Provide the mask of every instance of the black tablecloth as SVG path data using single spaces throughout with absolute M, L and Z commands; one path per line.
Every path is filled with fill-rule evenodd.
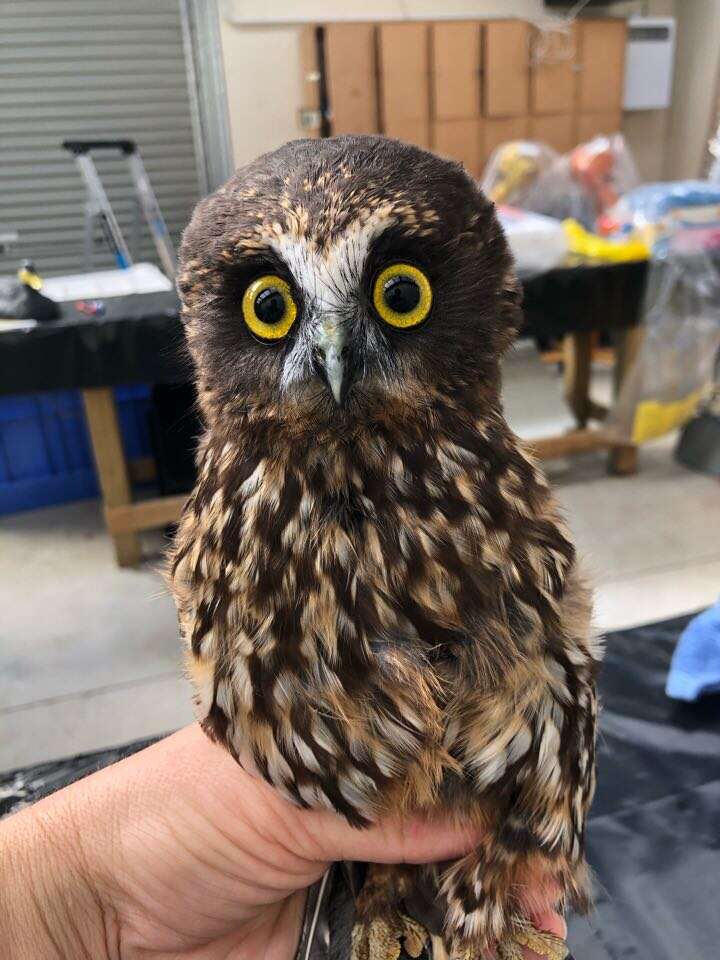
M 135 383 L 179 383 L 190 379 L 190 363 L 185 350 L 182 326 L 179 317 L 179 301 L 174 291 L 107 298 L 104 316 L 91 317 L 79 312 L 72 304 L 62 304 L 62 319 L 39 324 L 30 330 L 0 331 L 0 395 L 63 389 L 112 386 Z
M 41 324 L 30 330 L 0 332 L 0 395 L 72 388 L 112 386 L 131 383 L 181 383 L 189 378 L 189 362 L 185 354 L 182 328 L 178 315 L 178 301 L 174 293 L 154 293 L 107 299 L 105 315 L 91 318 L 77 311 L 72 304 L 62 304 L 62 319 Z M 643 263 L 580 265 L 559 268 L 523 279 L 525 333 L 551 339 L 576 330 L 611 330 L 632 327 L 638 320 L 648 264 Z
M 599 751 L 599 785 L 588 828 L 588 856 L 597 876 L 596 910 L 590 920 L 571 918 L 569 938 L 576 960 L 709 960 L 718 956 L 720 925 L 717 893 L 720 876 L 720 695 L 705 698 L 695 705 L 677 705 L 666 697 L 663 689 L 672 650 L 688 617 L 610 634 L 601 683 L 603 705 Z M 108 751 L 103 751 L 0 775 L 0 810 L 8 812 L 145 746 L 149 740 Z

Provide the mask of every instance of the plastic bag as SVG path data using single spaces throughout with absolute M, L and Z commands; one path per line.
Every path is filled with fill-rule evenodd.
M 598 222 L 623 194 L 638 184 L 638 175 L 630 152 L 621 134 L 598 137 L 579 145 L 562 157 L 545 144 L 531 141 L 512 141 L 498 147 L 490 157 L 481 185 L 485 193 L 497 203 L 505 203 L 559 220 L 574 219 L 590 230 L 594 230 Z
M 0 278 L 0 318 L 19 320 L 33 319 L 42 322 L 57 319 L 60 315 L 60 310 L 58 304 L 30 286 L 14 278 Z
M 633 235 L 652 247 L 655 255 L 663 256 L 669 248 L 705 251 L 720 247 L 720 185 L 704 180 L 684 180 L 644 184 L 623 196 L 606 216 L 612 222 L 614 235 Z
M 685 424 L 693 415 L 701 399 L 712 383 L 715 358 L 720 345 L 720 272 L 717 262 L 706 252 L 690 251 L 681 243 L 672 243 L 650 263 L 644 310 L 645 336 L 636 361 L 623 384 L 608 426 L 625 439 L 641 444 L 665 434 Z
M 482 191 L 494 202 L 529 209 L 526 202 L 533 192 L 534 186 L 539 177 L 559 159 L 559 155 L 547 145 L 533 141 L 517 140 L 504 143 L 494 150 L 487 163 L 481 183 Z
M 568 243 L 563 226 L 559 221 L 527 211 L 503 205 L 498 207 L 498 216 L 504 231 L 514 258 L 518 272 L 522 275 L 550 270 L 566 257 L 568 250 Z
M 609 136 L 600 136 L 578 146 L 569 153 L 568 160 L 571 176 L 576 183 L 582 186 L 591 208 L 591 221 L 585 224 L 589 229 L 595 227 L 605 233 L 604 215 L 617 203 L 621 196 L 637 186 L 639 182 L 639 176 L 631 153 L 622 134 L 616 133 Z

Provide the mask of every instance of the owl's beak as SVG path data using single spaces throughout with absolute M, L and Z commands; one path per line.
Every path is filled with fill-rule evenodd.
M 343 406 L 349 385 L 348 372 L 346 362 L 347 349 L 346 344 L 346 330 L 344 324 L 336 318 L 331 317 L 322 319 L 317 329 L 314 340 L 314 353 L 317 371 L 329 388 L 338 406 Z

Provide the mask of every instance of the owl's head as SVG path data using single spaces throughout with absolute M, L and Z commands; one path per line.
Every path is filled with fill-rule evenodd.
M 179 283 L 189 344 L 197 367 L 201 402 L 208 420 L 230 425 L 236 417 L 258 415 L 292 426 L 295 432 L 325 430 L 391 416 L 396 420 L 423 418 L 440 401 L 492 406 L 498 399 L 500 355 L 513 337 L 519 299 L 509 253 L 492 207 L 460 166 L 416 147 L 381 137 L 351 136 L 292 142 L 242 168 L 225 186 L 199 204 L 183 237 Z

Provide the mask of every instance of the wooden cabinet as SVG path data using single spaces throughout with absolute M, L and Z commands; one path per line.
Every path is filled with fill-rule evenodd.
M 529 87 L 529 53 L 530 25 L 522 20 L 498 20 L 489 22 L 485 25 L 483 58 L 484 68 L 483 86 L 484 92 L 484 115 L 493 118 L 522 116 L 528 113 Z
M 552 114 L 569 114 L 573 112 L 576 98 L 578 25 L 573 25 L 568 32 L 533 29 L 532 34 L 530 77 L 530 112 L 535 115 Z
M 571 112 L 567 114 L 531 116 L 528 122 L 528 134 L 530 138 L 547 144 L 560 153 L 564 153 L 572 149 L 576 145 L 575 134 L 576 130 L 575 117 Z
M 576 143 L 582 143 L 600 135 L 606 135 L 619 132 L 621 128 L 622 118 L 621 112 L 619 110 L 576 115 L 575 138 Z
M 547 143 L 561 153 L 569 150 L 577 143 L 603 132 L 615 132 L 621 125 L 626 22 L 620 19 L 579 20 L 568 30 L 542 30 L 522 20 L 503 19 L 486 21 L 331 23 L 324 26 L 324 65 L 330 127 L 334 134 L 379 132 L 426 147 L 462 161 L 471 173 L 478 173 L 491 150 L 504 141 L 529 137 Z M 303 62 L 311 60 L 314 27 L 303 32 Z M 320 84 L 307 91 L 308 104 L 316 98 Z
M 321 136 L 322 125 L 320 97 L 320 86 L 321 74 L 318 59 L 317 27 L 313 25 L 305 25 L 300 29 L 299 40 L 299 57 L 301 96 L 301 108 L 298 115 L 298 136 L 309 138 L 317 138 Z
M 528 135 L 528 117 L 495 118 L 485 119 L 483 125 L 483 141 L 482 158 L 483 166 L 497 147 L 508 141 L 522 139 L 526 139 Z
M 474 177 L 479 177 L 482 167 L 482 127 L 483 121 L 479 118 L 465 120 L 437 120 L 433 122 L 433 150 L 440 155 L 462 162 L 469 174 Z
M 325 26 L 325 63 L 331 127 L 334 134 L 379 132 L 375 25 L 370 23 L 333 23 Z
M 378 26 L 378 42 L 380 97 L 383 132 L 390 136 L 416 143 L 421 146 L 429 146 L 430 140 L 429 122 L 430 118 L 428 25 L 424 23 L 383 23 Z
M 430 34 L 431 52 L 431 83 L 433 115 L 436 120 L 452 120 L 478 118 L 481 113 L 481 47 L 482 25 L 477 22 L 449 22 L 433 23 Z
M 578 22 L 578 85 L 577 108 L 579 113 L 618 111 L 622 109 L 626 36 L 627 29 L 625 20 L 615 19 L 583 20 Z

